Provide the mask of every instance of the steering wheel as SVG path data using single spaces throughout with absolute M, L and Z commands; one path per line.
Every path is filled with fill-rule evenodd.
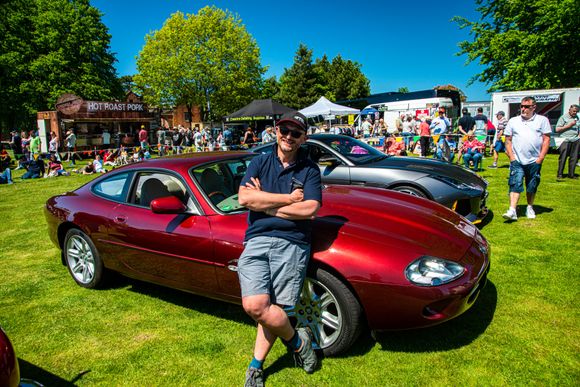
M 214 191 L 209 194 L 208 195 L 208 196 L 210 199 L 215 196 L 217 197 L 214 199 L 212 199 L 212 202 L 217 203 L 218 203 L 226 199 L 228 196 L 224 193 L 220 191 Z M 215 200 L 215 199 L 220 199 L 216 201 Z

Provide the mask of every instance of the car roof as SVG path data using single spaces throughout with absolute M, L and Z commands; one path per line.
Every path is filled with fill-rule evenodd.
M 158 168 L 177 169 L 188 168 L 210 162 L 230 159 L 242 156 L 242 157 L 246 157 L 251 154 L 247 152 L 235 151 L 216 151 L 212 152 L 199 152 L 168 156 L 153 159 L 149 159 L 145 161 L 128 165 L 117 169 L 125 169 L 123 170 L 138 168 Z

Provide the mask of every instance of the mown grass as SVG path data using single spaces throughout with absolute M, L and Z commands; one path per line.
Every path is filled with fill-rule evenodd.
M 36 379 L 47 385 L 241 385 L 252 352 L 255 326 L 239 307 L 128 279 L 119 279 L 107 290 L 86 290 L 75 285 L 59 258 L 59 251 L 49 242 L 42 210 L 47 197 L 78 187 L 94 177 L 80 175 L 20 182 L 17 172 L 15 185 L 0 185 L 0 323 L 16 346 L 23 376 Z M 345 385 L 577 385 L 580 381 L 579 310 L 575 303 L 579 296 L 579 258 L 580 242 L 577 213 L 580 196 L 580 181 L 555 181 L 557 155 L 549 155 L 544 165 L 542 181 L 536 203 L 537 219 L 507 223 L 500 217 L 507 207 L 507 168 L 487 169 L 481 173 L 490 183 L 489 206 L 492 212 L 482 230 L 492 245 L 492 263 L 488 285 L 473 308 L 459 318 L 437 327 L 415 331 L 380 333 L 373 338 L 366 334 L 345 356 L 324 359 L 320 370 L 310 376 L 297 369 L 281 344 L 275 346 L 265 365 L 269 385 L 335 386 Z

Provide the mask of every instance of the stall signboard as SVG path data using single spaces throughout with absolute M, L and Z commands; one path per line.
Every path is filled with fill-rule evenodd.
M 420 119 L 424 118 L 429 116 L 429 109 L 417 109 L 415 112 L 415 116 Z
M 145 112 L 146 110 L 145 104 L 141 103 L 110 102 L 86 101 L 87 112 L 111 112 L 115 111 L 120 112 Z
M 536 99 L 536 103 L 555 102 L 559 102 L 561 98 L 561 93 L 553 93 L 551 94 L 539 94 L 531 95 Z M 505 96 L 502 98 L 502 102 L 507 103 L 520 103 L 523 97 L 522 95 L 515 95 L 511 96 Z

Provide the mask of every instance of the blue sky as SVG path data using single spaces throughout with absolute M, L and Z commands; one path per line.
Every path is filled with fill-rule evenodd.
M 194 14 L 205 5 L 214 5 L 239 15 L 248 32 L 254 37 L 261 51 L 262 64 L 269 67 L 266 76 L 279 76 L 293 63 L 294 55 L 301 42 L 313 51 L 313 59 L 326 54 L 330 60 L 338 54 L 361 64 L 363 73 L 369 78 L 372 93 L 395 91 L 400 87 L 408 87 L 410 91 L 429 89 L 437 85 L 452 84 L 463 90 L 470 101 L 490 100 L 485 84 L 477 82 L 468 87 L 467 81 L 482 69 L 478 64 L 465 65 L 467 56 L 456 56 L 459 41 L 472 39 L 467 30 L 461 30 L 450 19 L 456 15 L 477 21 L 480 17 L 474 0 L 404 1 L 345 1 L 341 0 L 309 1 L 298 0 L 286 1 L 238 0 L 206 2 L 186 0 L 92 0 L 91 4 L 103 13 L 103 21 L 112 35 L 111 48 L 118 60 L 116 67 L 119 75 L 136 74 L 135 59 L 144 45 L 145 35 L 161 28 L 165 20 L 176 11 Z

